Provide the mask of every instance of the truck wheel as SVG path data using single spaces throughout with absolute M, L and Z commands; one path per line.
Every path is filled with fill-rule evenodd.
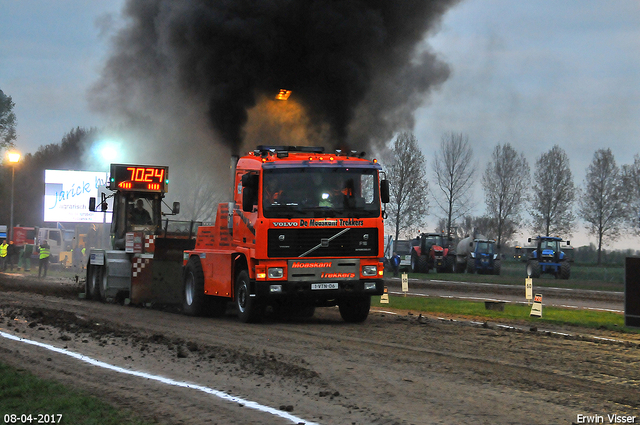
M 420 273 L 428 273 L 429 271 L 428 259 L 426 255 L 422 255 L 418 257 L 418 269 Z
M 205 305 L 204 282 L 204 276 L 201 263 L 199 258 L 192 256 L 188 261 L 185 270 L 183 280 L 183 310 L 184 314 L 192 316 L 198 316 L 203 314 Z
M 359 323 L 364 321 L 368 316 L 371 303 L 371 296 L 364 296 L 362 297 L 345 299 L 339 302 L 339 309 L 341 316 L 345 322 L 354 323 Z
M 501 261 L 499 260 L 494 260 L 493 274 L 496 275 L 500 275 L 501 271 Z
M 96 266 L 89 265 L 88 274 L 86 282 L 86 286 L 85 290 L 87 299 L 96 300 L 100 299 L 99 289 L 102 279 L 100 275 L 101 268 Z
M 454 270 L 456 259 L 455 261 L 455 256 L 451 255 L 447 255 L 445 259 L 445 265 L 444 272 L 448 273 L 452 273 Z
M 569 279 L 570 275 L 570 263 L 566 261 L 565 261 L 561 263 L 560 270 L 560 278 L 563 279 Z
M 533 278 L 539 278 L 541 274 L 541 270 L 539 262 L 536 260 L 529 260 L 527 264 L 527 269 L 526 267 L 527 275 L 532 277 Z
M 419 271 L 418 261 L 418 257 L 416 253 L 414 252 L 412 252 L 411 257 L 411 271 L 414 273 L 418 273 Z
M 100 278 L 97 283 L 98 283 L 99 297 L 100 300 L 106 301 L 107 279 L 108 274 L 105 266 L 101 266 L 97 268 L 100 270 Z
M 238 274 L 235 287 L 235 297 L 239 320 L 244 323 L 249 323 L 259 321 L 262 316 L 262 309 L 256 297 L 250 297 L 250 290 L 249 286 L 250 282 L 249 275 L 245 269 Z
M 466 266 L 467 273 L 471 273 L 472 274 L 476 272 L 475 258 L 468 258 L 467 261 L 467 268 Z

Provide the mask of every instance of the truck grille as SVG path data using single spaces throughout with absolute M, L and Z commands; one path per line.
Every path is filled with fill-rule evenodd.
M 320 229 L 268 229 L 268 254 L 269 258 L 288 257 L 298 257 L 319 245 L 319 247 L 306 255 L 308 257 L 349 257 L 378 256 L 378 230 L 374 228 L 352 228 L 334 239 L 330 239 L 345 229 L 339 228 L 325 228 Z

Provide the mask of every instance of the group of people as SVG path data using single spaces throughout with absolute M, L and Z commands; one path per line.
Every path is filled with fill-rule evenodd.
M 8 244 L 5 238 L 0 245 L 0 271 L 6 271 L 9 266 L 11 271 L 13 271 L 14 264 L 17 260 L 18 254 L 19 256 L 19 251 L 11 240 Z
M 20 250 L 11 240 L 8 244 L 6 239 L 4 239 L 0 245 L 0 271 L 5 272 L 9 267 L 12 272 L 15 263 L 20 254 Z M 46 278 L 47 272 L 48 270 L 49 258 L 51 254 L 50 247 L 47 241 L 45 239 L 36 250 L 39 260 L 39 269 L 38 278 Z

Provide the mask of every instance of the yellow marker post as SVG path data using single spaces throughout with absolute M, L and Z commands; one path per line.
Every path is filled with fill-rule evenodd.
M 529 316 L 542 317 L 542 295 L 540 294 L 536 294 L 534 298 L 534 300 L 532 308 Z
M 388 304 L 389 302 L 388 288 L 386 287 L 384 287 L 384 292 L 380 299 L 380 303 L 383 304 L 383 303 Z
M 525 296 L 528 302 L 529 306 L 533 297 L 532 292 L 532 279 L 528 276 L 525 280 Z
M 402 283 L 402 290 L 404 294 L 405 298 L 406 297 L 408 290 L 408 277 L 407 273 L 403 273 L 401 277 Z

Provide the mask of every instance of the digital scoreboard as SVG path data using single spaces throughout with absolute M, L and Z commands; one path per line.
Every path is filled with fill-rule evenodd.
M 134 191 L 159 192 L 168 192 L 168 166 L 147 166 L 123 164 L 111 164 L 109 184 L 109 189 L 125 191 L 129 190 Z

